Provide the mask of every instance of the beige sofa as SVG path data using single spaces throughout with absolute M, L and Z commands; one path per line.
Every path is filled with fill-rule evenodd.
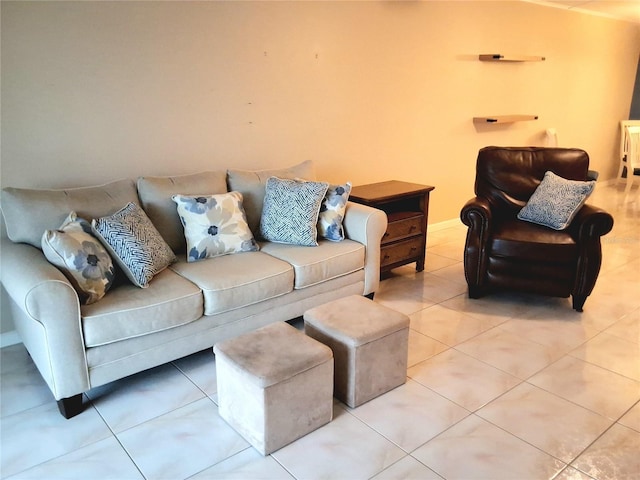
M 187 263 L 184 231 L 171 196 L 177 194 L 211 194 L 235 191 L 242 192 L 248 224 L 254 233 L 261 214 L 266 181 L 269 177 L 314 179 L 313 166 L 309 161 L 286 169 L 266 171 L 221 171 L 171 177 L 141 177 L 135 181 L 126 179 L 99 186 L 62 190 L 2 189 L 2 207 L 8 239 L 3 239 L 1 280 L 10 299 L 13 324 L 58 403 L 61 412 L 67 419 L 82 411 L 82 394 L 90 389 L 213 346 L 217 342 L 277 321 L 283 321 L 301 316 L 305 310 L 335 299 L 355 294 L 372 296 L 379 284 L 380 244 L 387 222 L 384 212 L 348 201 L 343 223 L 346 238 L 342 241 L 319 240 L 318 246 L 310 247 L 262 241 L 256 236 L 260 250 L 225 255 Z M 68 278 L 47 260 L 40 247 L 44 230 L 58 228 L 71 211 L 88 220 L 111 214 L 130 202 L 141 206 L 162 237 L 175 253 L 177 260 L 154 277 L 147 288 L 139 288 L 120 275 L 105 296 L 94 303 L 83 305 Z

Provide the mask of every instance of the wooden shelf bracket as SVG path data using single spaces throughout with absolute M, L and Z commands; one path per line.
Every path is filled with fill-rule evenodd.
M 547 59 L 543 56 L 537 56 L 515 55 L 491 54 L 479 54 L 479 61 L 508 62 L 525 62 L 540 61 L 544 61 Z
M 487 123 L 511 123 L 515 122 L 537 120 L 539 116 L 535 115 L 502 115 L 500 116 L 490 116 L 474 117 L 473 120 L 474 122 Z

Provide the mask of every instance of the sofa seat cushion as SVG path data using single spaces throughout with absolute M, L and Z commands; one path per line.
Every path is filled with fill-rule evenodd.
M 197 286 L 169 269 L 165 269 L 156 276 L 146 289 L 141 289 L 131 284 L 125 284 L 112 288 L 106 296 L 96 303 L 82 307 L 82 319 L 86 347 L 103 345 L 168 329 L 194 321 L 202 317 L 204 304 L 202 292 Z
M 494 228 L 491 244 L 490 255 L 517 259 L 522 260 L 561 263 L 574 263 L 577 256 L 577 246 L 570 234 L 566 231 L 559 231 L 535 224 L 515 219 L 503 221 Z
M 326 240 L 320 240 L 318 246 L 314 247 L 301 246 L 267 242 L 261 244 L 262 252 L 267 253 L 292 265 L 295 273 L 294 289 L 301 289 L 307 287 L 363 269 L 365 258 L 365 247 L 360 243 L 347 239 L 341 242 L 334 242 Z
M 180 260 L 169 268 L 194 283 L 202 290 L 204 298 L 204 315 L 213 315 L 253 304 L 288 293 L 293 290 L 294 273 L 291 265 L 274 257 L 258 251 L 221 256 L 202 260 L 198 262 L 188 262 L 184 259 Z

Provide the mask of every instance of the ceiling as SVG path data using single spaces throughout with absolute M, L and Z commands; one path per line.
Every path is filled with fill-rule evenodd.
M 597 15 L 627 20 L 640 24 L 640 0 L 546 0 L 544 1 L 535 1 L 532 3 L 538 3 L 556 7 L 580 11 Z

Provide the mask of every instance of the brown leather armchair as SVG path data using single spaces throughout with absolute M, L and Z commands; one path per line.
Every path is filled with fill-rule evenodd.
M 513 290 L 565 298 L 572 296 L 574 309 L 580 311 L 593 289 L 600 269 L 602 255 L 600 238 L 613 228 L 613 217 L 602 209 L 586 204 L 580 209 L 567 229 L 559 231 L 517 219 L 517 215 L 540 183 L 548 170 L 568 180 L 588 180 L 589 157 L 585 151 L 577 149 L 522 147 L 485 147 L 479 151 L 476 168 L 475 197 L 467 202 L 460 212 L 461 220 L 468 228 L 464 256 L 464 267 L 469 298 L 478 298 L 493 291 Z

